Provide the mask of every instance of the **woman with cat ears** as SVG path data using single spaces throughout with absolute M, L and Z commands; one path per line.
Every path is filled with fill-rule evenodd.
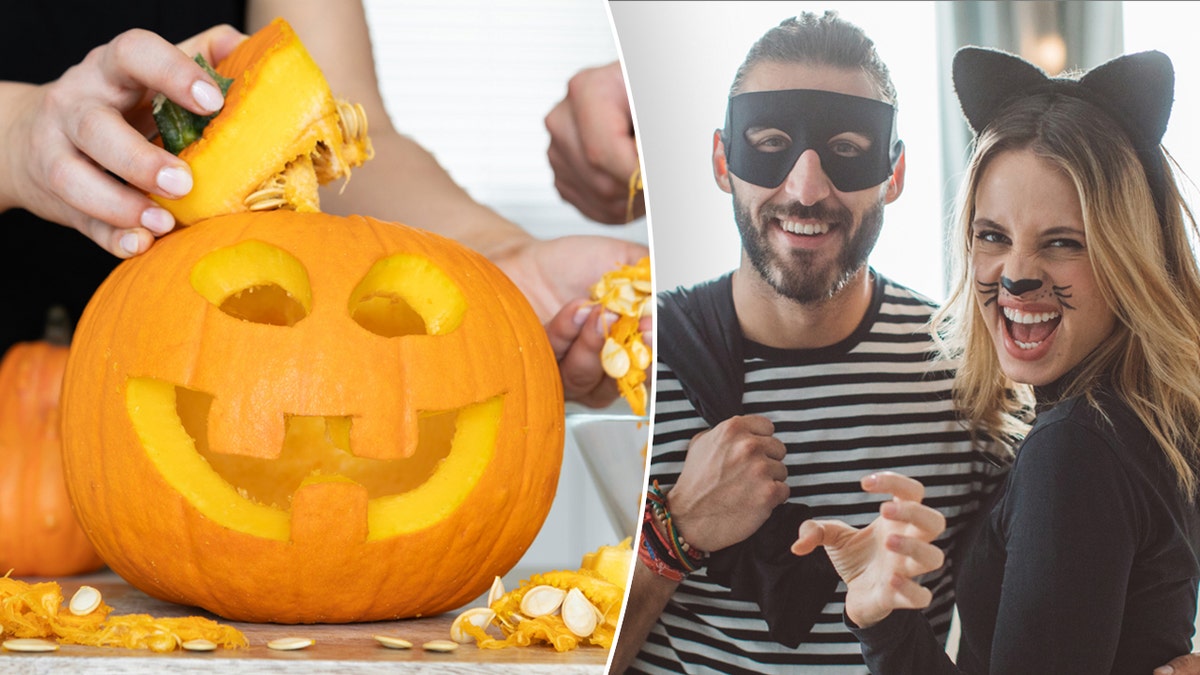
M 845 613 L 873 673 L 1147 673 L 1191 649 L 1200 576 L 1200 480 L 1200 271 L 1188 237 L 1197 235 L 1195 220 L 1180 195 L 1173 162 L 1160 145 L 1173 102 L 1174 74 L 1169 57 L 1154 51 L 1120 56 L 1079 77 L 1051 78 L 1031 64 L 1005 52 L 966 46 L 954 56 L 955 91 L 975 138 L 957 222 L 957 280 L 932 329 L 960 364 L 954 392 L 962 417 L 984 444 L 1014 448 L 1011 468 L 990 509 L 979 514 L 956 568 L 961 635 L 957 659 L 952 663 L 919 611 L 931 598 L 918 576 L 941 566 L 943 553 L 930 543 L 946 523 L 921 501 L 925 490 L 916 480 L 885 472 L 864 478 L 865 490 L 892 496 L 871 526 L 858 530 L 838 521 L 808 521 L 801 528 L 792 552 L 803 555 L 823 545 L 848 586 Z

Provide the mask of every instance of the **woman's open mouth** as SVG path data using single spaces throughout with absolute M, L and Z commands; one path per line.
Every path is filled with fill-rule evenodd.
M 1061 312 L 1055 311 L 1031 312 L 1022 310 L 1012 307 L 1002 307 L 1005 329 L 1009 337 L 1018 349 L 1026 351 L 1034 350 L 1040 346 L 1052 336 L 1061 321 L 1062 316 Z

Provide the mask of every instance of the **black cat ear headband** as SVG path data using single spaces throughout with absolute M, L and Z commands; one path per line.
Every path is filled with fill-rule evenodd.
M 1171 59 L 1161 52 L 1147 51 L 1120 56 L 1093 68 L 1080 79 L 1052 78 L 1031 63 L 1007 52 L 977 47 L 963 47 L 956 52 L 953 61 L 953 82 L 963 113 L 976 137 L 1004 108 L 1006 103 L 1019 98 L 1046 93 L 1061 94 L 1086 100 L 1104 111 L 1128 134 L 1145 170 L 1161 217 L 1165 210 L 1165 180 L 1160 143 L 1167 126 L 1173 102 L 1174 74 Z

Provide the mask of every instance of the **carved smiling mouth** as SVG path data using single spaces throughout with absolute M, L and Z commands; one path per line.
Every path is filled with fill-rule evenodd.
M 1054 333 L 1061 321 L 1062 316 L 1061 312 L 1054 311 L 1044 312 L 1026 312 L 1013 307 L 1002 307 L 1006 330 L 1016 345 L 1023 350 L 1031 350 L 1037 347 Z
M 289 541 L 293 499 L 311 485 L 332 481 L 352 482 L 366 489 L 366 540 L 382 539 L 422 529 L 440 521 L 473 491 L 492 459 L 504 397 L 499 396 L 455 410 L 421 414 L 418 446 L 411 457 L 402 459 L 374 459 L 354 456 L 350 447 L 352 418 L 340 417 L 287 416 L 284 445 L 275 459 L 226 454 L 208 446 L 206 427 L 212 396 L 152 378 L 133 378 L 127 383 L 126 402 L 130 418 L 143 447 L 163 478 L 204 516 L 230 529 L 280 541 Z

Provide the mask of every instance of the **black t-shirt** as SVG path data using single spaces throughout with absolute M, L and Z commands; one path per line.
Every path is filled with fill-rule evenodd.
M 244 31 L 246 0 L 208 0 L 202 3 L 180 3 L 146 0 L 108 2 L 99 0 L 44 0 L 7 3 L 0 26 L 0 80 L 41 84 L 55 80 L 70 67 L 82 61 L 88 52 L 132 27 L 151 30 L 174 44 L 216 25 L 226 22 Z M 0 354 L 15 342 L 42 338 L 48 309 L 56 304 L 64 307 L 75 324 L 92 294 L 120 260 L 73 228 L 47 222 L 22 209 L 11 209 L 0 214 L 0 235 L 4 244 L 0 249 L 0 348 Z

